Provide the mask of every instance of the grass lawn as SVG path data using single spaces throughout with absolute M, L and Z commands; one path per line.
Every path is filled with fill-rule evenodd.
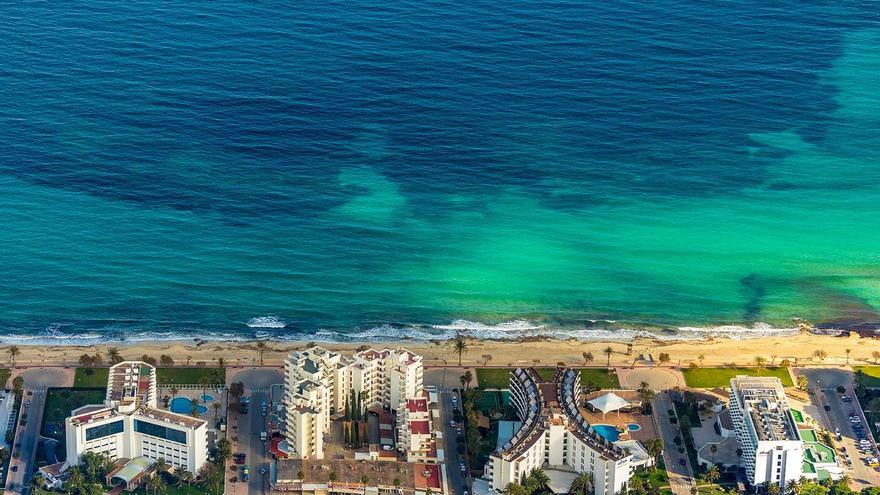
M 683 373 L 687 386 L 695 388 L 724 388 L 730 386 L 730 380 L 738 375 L 759 376 L 767 376 L 779 378 L 785 387 L 791 387 L 793 384 L 787 367 L 771 367 L 765 368 L 759 371 L 757 368 L 730 368 L 725 367 L 721 368 L 706 368 L 684 369 Z
M 73 409 L 89 404 L 99 404 L 104 401 L 107 389 L 101 388 L 49 388 L 47 395 L 41 429 L 42 435 L 64 441 L 64 421 Z
M 189 385 L 199 385 L 201 377 L 207 377 L 214 384 L 217 377 L 216 371 L 219 371 L 219 379 L 220 383 L 225 384 L 225 370 L 221 370 L 217 368 L 206 368 L 202 367 L 196 368 L 184 368 L 157 368 L 157 380 L 160 385 L 182 384 Z
M 6 389 L 6 383 L 11 375 L 11 371 L 9 369 L 1 368 L 0 369 L 0 384 L 2 384 L 4 389 L 5 387 Z
M 510 373 L 513 368 L 476 368 L 478 384 L 480 388 L 494 388 L 505 389 L 509 387 L 509 377 Z M 601 388 L 615 388 L 619 387 L 619 381 L 617 375 L 609 372 L 604 368 L 581 368 L 581 380 L 583 384 L 590 382 Z M 535 369 L 542 379 L 549 380 L 553 378 L 556 368 L 544 367 Z
M 880 366 L 854 366 L 854 371 L 861 370 L 865 375 L 863 382 L 866 387 L 871 388 L 880 388 Z
M 180 384 L 191 385 L 198 385 L 201 377 L 207 376 L 213 384 L 217 376 L 215 372 L 218 368 L 157 368 L 157 380 L 160 385 Z M 75 374 L 74 387 L 81 388 L 106 387 L 108 375 L 108 368 L 95 368 L 91 370 L 84 368 L 77 368 Z M 225 371 L 219 374 L 220 381 L 225 384 Z
M 77 368 L 75 371 L 74 388 L 104 388 L 107 386 L 107 382 L 109 370 L 108 368 L 95 368 L 91 369 L 85 368 Z

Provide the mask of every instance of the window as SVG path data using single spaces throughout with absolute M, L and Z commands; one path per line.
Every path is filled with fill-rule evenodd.
M 135 419 L 134 423 L 135 431 L 147 435 L 182 444 L 186 444 L 186 432 L 151 423 Z
M 122 419 L 114 422 L 92 427 L 86 429 L 86 441 L 89 441 L 112 435 L 124 432 L 124 423 Z

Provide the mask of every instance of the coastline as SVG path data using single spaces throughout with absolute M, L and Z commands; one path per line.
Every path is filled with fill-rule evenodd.
M 824 335 L 802 331 L 794 334 L 766 336 L 744 339 L 708 338 L 701 340 L 664 340 L 647 338 L 587 340 L 532 337 L 509 340 L 466 339 L 470 350 L 462 356 L 462 366 L 484 366 L 485 355 L 491 356 L 488 366 L 552 366 L 562 361 L 569 365 L 584 365 L 583 353 L 590 352 L 595 357 L 590 366 L 601 366 L 607 362 L 602 350 L 609 346 L 614 350 L 610 360 L 611 366 L 632 366 L 639 355 L 658 357 L 659 353 L 669 353 L 671 360 L 666 366 L 687 366 L 700 361 L 702 366 L 751 365 L 756 355 L 764 357 L 770 365 L 787 358 L 792 364 L 837 365 L 846 363 L 846 350 L 850 348 L 849 364 L 874 364 L 873 352 L 880 351 L 880 339 L 861 336 L 855 332 L 831 335 Z M 77 366 L 81 354 L 100 352 L 105 355 L 108 348 L 116 347 L 126 359 L 135 359 L 145 355 L 158 359 L 161 355 L 169 355 L 178 366 L 209 366 L 222 356 L 228 366 L 242 367 L 260 365 L 257 340 L 215 341 L 193 339 L 189 340 L 149 340 L 93 345 L 19 345 L 20 354 L 16 360 L 17 366 Z M 401 346 L 423 355 L 427 366 L 458 366 L 458 358 L 442 340 L 425 341 L 397 340 L 398 341 L 314 342 L 331 350 L 350 352 L 362 346 L 382 347 Z M 268 348 L 263 355 L 263 365 L 279 366 L 291 351 L 305 348 L 313 342 L 265 339 Z M 812 355 L 819 349 L 828 354 L 825 359 L 819 360 Z M 9 344 L 2 347 L 5 355 Z M 630 345 L 632 354 L 626 354 Z

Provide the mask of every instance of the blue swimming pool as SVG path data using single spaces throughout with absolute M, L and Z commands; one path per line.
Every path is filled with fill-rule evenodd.
M 593 424 L 592 427 L 594 431 L 606 439 L 613 442 L 619 440 L 619 433 L 616 427 L 612 425 L 602 424 Z
M 214 400 L 214 396 L 207 394 L 206 394 L 201 397 L 202 401 L 206 403 Z
M 179 396 L 172 399 L 169 404 L 169 408 L 172 412 L 180 414 L 191 414 L 192 410 L 192 401 L 188 398 Z M 197 409 L 200 414 L 205 414 L 208 410 L 207 406 L 197 404 Z
M 626 425 L 628 430 L 631 431 L 637 431 L 641 429 L 640 425 L 633 423 L 631 423 Z

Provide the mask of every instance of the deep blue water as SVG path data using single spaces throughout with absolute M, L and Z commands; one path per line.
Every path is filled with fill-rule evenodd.
M 320 328 L 367 337 L 389 333 L 380 325 L 446 325 L 455 321 L 580 328 L 596 319 L 651 326 L 786 325 L 796 318 L 835 323 L 880 323 L 880 283 L 875 212 L 880 144 L 876 94 L 880 41 L 876 2 L 661 2 L 295 2 L 13 2 L 0 9 L 0 220 L 0 327 L 21 334 L 193 335 L 251 333 L 272 315 L 287 325 L 272 332 L 311 338 Z M 460 324 L 426 331 L 444 336 L 451 328 L 483 326 Z

